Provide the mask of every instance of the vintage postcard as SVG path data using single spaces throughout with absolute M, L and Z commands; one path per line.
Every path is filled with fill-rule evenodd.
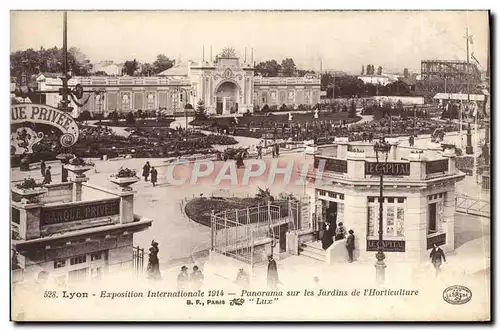
M 490 265 L 490 12 L 481 11 L 11 11 L 10 78 L 11 320 L 16 322 L 57 321 L 485 321 L 491 320 Z

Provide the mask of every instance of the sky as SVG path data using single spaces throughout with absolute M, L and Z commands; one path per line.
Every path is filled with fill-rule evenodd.
M 204 45 L 206 61 L 210 56 L 210 47 L 214 56 L 225 47 L 234 47 L 242 60 L 247 48 L 247 60 L 251 59 L 252 47 L 256 63 L 275 58 L 278 62 L 290 56 L 301 69 L 320 69 L 321 61 L 323 69 L 343 70 L 352 73 L 360 73 L 362 65 L 371 64 L 384 67 L 385 71 L 402 72 L 404 67 L 419 72 L 421 60 L 437 59 L 446 60 L 466 60 L 466 25 L 474 41 L 469 50 L 480 63 L 480 68 L 486 70 L 489 34 L 488 12 L 484 11 L 288 11 L 238 11 L 232 12 L 210 11 L 69 11 L 68 16 L 68 47 L 77 46 L 93 63 L 104 60 L 111 60 L 119 63 L 136 58 L 140 62 L 153 62 L 157 54 L 162 53 L 173 59 L 190 60 L 202 60 Z M 11 52 L 31 48 L 62 46 L 63 13 L 55 11 L 11 11 Z

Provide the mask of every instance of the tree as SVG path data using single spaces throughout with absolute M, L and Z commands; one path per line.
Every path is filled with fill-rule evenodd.
M 276 60 L 270 60 L 265 62 L 261 62 L 255 66 L 255 74 L 259 73 L 260 74 L 264 77 L 276 77 L 281 70 L 282 66 L 278 64 Z
M 153 64 L 154 74 L 158 74 L 174 66 L 175 62 L 175 61 L 170 59 L 166 56 L 163 54 L 158 54 L 156 59 Z
M 196 110 L 195 113 L 195 119 L 206 119 L 207 117 L 205 104 L 203 100 L 199 100 L 197 104 Z
M 366 75 L 370 75 L 370 64 L 367 64 L 366 67 Z
M 291 77 L 295 76 L 296 70 L 296 66 L 292 58 L 287 58 L 283 60 L 282 61 L 281 65 L 282 69 L 282 72 L 283 76 L 287 77 Z
M 404 78 L 409 78 L 409 73 L 408 68 L 404 68 L 404 70 L 403 74 Z
M 382 66 L 379 66 L 377 70 L 377 75 L 382 75 Z
M 364 75 L 364 71 L 365 71 L 364 65 L 362 66 L 361 75 Z
M 313 70 L 306 70 L 298 69 L 297 72 L 297 76 L 299 77 L 303 77 L 307 74 L 312 73 L 310 74 L 314 74 L 317 73 Z
M 142 66 L 141 71 L 141 75 L 146 76 L 150 76 L 155 74 L 156 72 L 154 65 L 153 65 L 149 63 L 144 63 Z
M 235 58 L 236 56 L 236 52 L 234 48 L 230 47 L 224 47 L 219 55 L 219 57 L 224 58 Z
M 139 65 L 135 58 L 133 61 L 126 61 L 123 68 L 125 72 L 128 76 L 133 76 L 139 66 Z
M 87 110 L 83 110 L 79 115 L 77 119 L 78 121 L 85 122 L 92 119 L 92 117 L 89 111 Z
M 20 83 L 23 75 L 27 78 L 27 83 L 36 84 L 36 77 L 41 73 L 63 73 L 63 50 L 56 47 L 46 49 L 42 47 L 38 51 L 31 48 L 21 51 L 17 51 L 10 54 L 10 72 L 13 82 Z M 68 52 L 68 69 L 74 75 L 89 75 L 92 66 L 86 56 L 77 48 L 73 47 Z
M 348 116 L 350 118 L 355 118 L 356 116 L 356 105 L 353 99 L 351 102 L 351 103 Z
M 77 47 L 71 47 L 68 52 L 68 67 L 72 72 L 74 76 L 85 76 L 90 73 L 92 69 L 92 65 L 90 61 L 85 54 L 81 52 Z
M 107 73 L 104 71 L 97 71 L 92 75 L 97 76 L 107 76 Z
M 119 119 L 119 116 L 116 110 L 112 112 L 108 114 L 108 115 L 107 119 L 113 121 L 115 123 L 117 123 Z

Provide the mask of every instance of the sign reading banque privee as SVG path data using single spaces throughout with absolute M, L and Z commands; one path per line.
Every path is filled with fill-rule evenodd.
M 64 147 L 68 147 L 74 144 L 78 140 L 79 132 L 78 126 L 76 122 L 70 114 L 50 106 L 44 105 L 26 103 L 26 104 L 11 105 L 11 124 L 25 123 L 27 122 L 45 124 L 53 126 L 60 130 L 62 134 L 60 138 L 61 145 Z

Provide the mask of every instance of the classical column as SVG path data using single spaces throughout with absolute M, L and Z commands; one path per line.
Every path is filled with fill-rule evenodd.
M 223 97 L 223 103 L 222 101 L 223 105 L 223 114 L 224 114 L 228 113 L 226 111 L 226 97 Z

